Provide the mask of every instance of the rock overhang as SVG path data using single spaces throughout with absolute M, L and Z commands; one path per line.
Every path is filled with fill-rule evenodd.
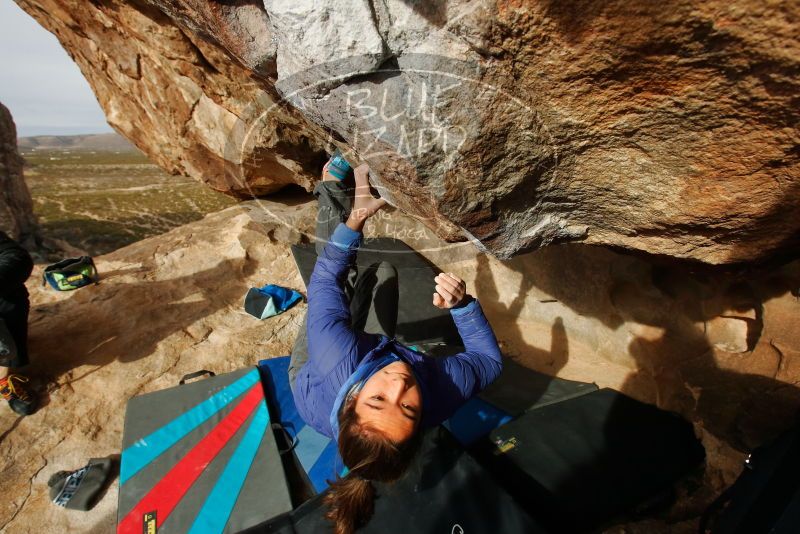
M 104 0 L 66 16 L 64 0 L 22 0 L 18 3 L 58 36 L 90 81 L 112 124 L 169 171 L 192 175 L 217 189 L 241 198 L 269 194 L 293 182 L 310 191 L 318 177 L 324 154 L 335 146 L 368 163 L 390 202 L 450 240 L 469 239 L 500 258 L 559 242 L 585 242 L 716 264 L 758 261 L 797 247 L 800 236 L 800 156 L 797 131 L 800 45 L 790 22 L 798 7 L 682 1 L 668 9 L 651 3 L 612 2 L 581 11 L 553 2 L 447 2 L 431 4 L 355 0 L 326 4 L 277 0 L 225 3 L 206 0 L 149 0 L 145 3 Z M 425 91 L 426 113 L 409 113 L 405 103 Z M 188 80 L 193 91 L 174 91 Z M 139 77 L 125 74 L 134 63 Z

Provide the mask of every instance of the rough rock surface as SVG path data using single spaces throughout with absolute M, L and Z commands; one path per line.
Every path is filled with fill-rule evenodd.
M 36 226 L 36 220 L 33 214 L 32 200 L 23 175 L 23 160 L 17 149 L 17 141 L 16 128 L 9 110 L 0 103 L 0 230 L 15 239 L 24 242 L 29 241 L 33 236 Z
M 402 238 L 442 269 L 462 276 L 489 316 L 512 373 L 523 367 L 576 380 L 593 381 L 681 414 L 692 422 L 707 451 L 707 469 L 681 491 L 683 498 L 666 514 L 635 525 L 626 524 L 624 532 L 662 533 L 696 532 L 696 521 L 705 504 L 740 472 L 745 453 L 789 425 L 800 404 L 800 331 L 795 327 L 800 305 L 800 261 L 774 268 L 724 274 L 650 262 L 597 247 L 570 245 L 552 247 L 503 261 L 478 253 L 470 243 L 447 244 L 421 223 L 395 210 L 378 212 L 365 229 L 366 234 Z M 87 513 L 57 509 L 47 499 L 46 480 L 56 471 L 80 467 L 88 457 L 119 453 L 125 403 L 133 395 L 172 386 L 186 373 L 202 368 L 220 373 L 249 365 L 261 358 L 288 354 L 300 326 L 306 303 L 261 323 L 242 312 L 242 298 L 249 286 L 276 283 L 306 292 L 291 255 L 289 243 L 310 239 L 316 203 L 286 196 L 274 201 L 247 203 L 97 258 L 102 283 L 70 293 L 57 293 L 38 284 L 39 265 L 29 283 L 32 299 L 30 342 L 37 386 L 45 392 L 45 406 L 34 416 L 18 420 L 6 406 L 0 406 L 0 469 L 4 474 L 4 498 L 0 507 L 0 531 L 12 533 L 73 532 L 105 533 L 114 531 L 117 486 L 113 486 L 95 509 Z
M 91 83 L 112 125 L 168 170 L 189 174 L 217 189 L 240 196 L 268 193 L 292 182 L 310 190 L 326 150 L 337 144 L 370 163 L 390 202 L 449 240 L 467 239 L 501 258 L 556 242 L 582 241 L 719 264 L 756 260 L 795 248 L 800 240 L 800 79 L 800 43 L 796 32 L 800 3 L 786 2 L 682 0 L 668 3 L 643 1 L 447 0 L 432 2 L 348 0 L 332 3 L 278 0 L 223 2 L 212 0 L 96 0 L 17 0 L 20 5 L 60 39 Z
M 270 35 L 257 33 L 263 29 L 263 13 L 251 3 L 237 2 L 231 7 L 195 2 L 187 3 L 203 11 L 190 13 L 199 20 L 192 27 L 209 29 L 204 33 L 178 28 L 166 14 L 143 3 L 112 0 L 90 3 L 74 0 L 22 1 L 18 4 L 58 37 L 94 90 L 110 124 L 169 172 L 193 176 L 213 188 L 242 198 L 268 193 L 294 182 L 309 189 L 325 157 L 318 139 L 324 138 L 319 129 L 309 125 L 299 113 L 278 105 L 274 91 L 257 77 L 275 67 L 268 49 Z M 168 13 L 177 20 L 190 21 L 177 2 Z M 270 118 L 258 122 L 254 119 L 271 108 Z M 243 32 L 249 37 L 236 46 Z

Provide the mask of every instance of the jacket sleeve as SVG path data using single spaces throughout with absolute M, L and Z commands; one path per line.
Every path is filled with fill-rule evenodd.
M 474 299 L 464 307 L 451 309 L 451 313 L 465 347 L 464 351 L 448 357 L 435 359 L 438 378 L 436 387 L 441 389 L 436 395 L 437 405 L 434 410 L 436 423 L 442 422 L 451 416 L 459 407 L 486 387 L 496 379 L 502 370 L 502 356 L 495 335 L 477 299 Z
M 357 250 L 363 235 L 348 228 L 344 223 L 339 223 L 316 263 L 308 286 L 308 319 L 307 323 L 308 363 L 321 378 L 333 372 L 340 374 L 342 382 L 352 373 L 363 355 L 376 345 L 379 340 L 376 335 L 355 331 L 351 325 L 350 305 L 343 288 L 349 269 L 354 264 Z
M 23 285 L 30 275 L 33 267 L 33 262 L 31 257 L 27 251 L 11 239 L 6 237 L 0 249 L 0 297 L 4 297 L 10 293 L 17 290 L 19 286 Z

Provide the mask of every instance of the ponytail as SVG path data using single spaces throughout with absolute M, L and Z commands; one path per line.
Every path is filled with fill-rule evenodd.
M 421 442 L 421 434 L 418 430 L 408 440 L 398 443 L 391 440 L 375 429 L 365 424 L 361 424 L 355 411 L 355 398 L 347 401 L 339 416 L 339 434 L 338 443 L 339 453 L 344 463 L 350 470 L 344 478 L 338 477 L 330 486 L 329 491 L 324 500 L 329 508 L 326 517 L 333 522 L 335 534 L 351 534 L 366 523 L 373 514 L 375 491 L 372 481 L 393 482 L 399 479 L 408 468 Z
M 334 534 L 351 534 L 360 526 L 366 523 L 373 514 L 375 490 L 371 482 L 351 474 L 344 478 L 339 478 L 331 484 L 329 492 L 324 501 L 329 507 L 326 517 L 334 523 Z

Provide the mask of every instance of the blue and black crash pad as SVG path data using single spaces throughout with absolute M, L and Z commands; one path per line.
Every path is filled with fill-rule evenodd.
M 122 447 L 117 534 L 139 534 L 143 532 L 209 534 L 237 532 L 293 509 L 274 433 L 270 426 L 270 416 L 258 370 L 253 367 L 132 398 L 127 405 Z
M 374 483 L 376 491 L 374 514 L 367 524 L 358 529 L 359 533 L 467 534 L 471 533 L 542 534 L 548 532 L 495 481 L 490 473 L 479 465 L 442 426 L 427 431 L 420 450 L 405 476 L 393 484 Z M 332 531 L 330 522 L 325 518 L 326 508 L 321 493 L 294 510 L 246 530 L 243 534 L 314 534 Z
M 272 410 L 272 417 L 280 424 L 290 437 L 289 441 L 294 443 L 293 452 L 299 463 L 306 478 L 306 483 L 310 484 L 312 494 L 324 491 L 328 486 L 328 480 L 334 480 L 337 473 L 341 475 L 344 471 L 344 466 L 337 452 L 336 442 L 321 434 L 305 423 L 297 411 L 289 384 L 288 371 L 290 356 L 262 360 L 257 363 Z
M 487 438 L 477 441 L 470 451 L 532 515 L 555 532 L 597 532 L 609 521 L 645 503 L 670 498 L 674 484 L 703 463 L 704 449 L 694 434 L 692 425 L 677 415 L 640 402 L 612 389 L 601 389 L 586 394 L 535 408 L 492 430 Z
M 426 437 L 426 445 L 408 475 L 394 485 L 380 486 L 375 515 L 363 532 L 382 532 L 397 526 L 398 531 L 437 532 L 446 526 L 471 526 L 478 533 L 486 524 L 504 525 L 504 532 L 578 532 L 594 530 L 607 521 L 664 492 L 703 460 L 703 451 L 689 424 L 672 414 L 634 400 L 606 388 L 566 397 L 561 401 L 536 403 L 517 417 L 477 397 L 470 400 L 446 422 Z M 298 416 L 288 384 L 288 356 L 259 362 L 274 420 L 279 421 L 297 441 L 295 453 L 317 495 L 292 511 L 247 532 L 315 532 L 325 524 L 322 497 L 328 481 L 344 471 L 333 441 L 309 428 Z M 402 518 L 394 512 L 403 508 Z M 436 515 L 425 512 L 435 508 Z

